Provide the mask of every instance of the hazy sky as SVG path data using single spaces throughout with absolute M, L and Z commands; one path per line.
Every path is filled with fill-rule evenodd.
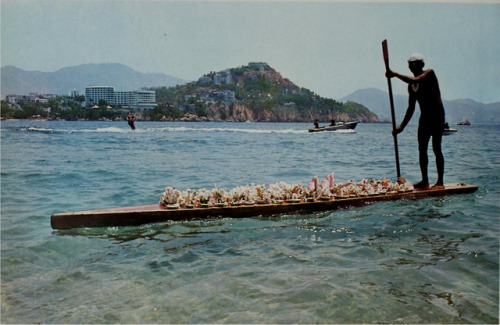
M 382 40 L 388 39 L 391 68 L 398 72 L 409 74 L 406 61 L 413 51 L 424 54 L 426 66 L 436 71 L 444 99 L 470 98 L 485 103 L 500 102 L 500 1 L 466 2 L 380 2 L 376 1 L 354 2 L 321 1 L 155 1 L 1 0 L 1 66 L 12 65 L 23 69 L 51 72 L 64 67 L 90 63 L 121 63 L 141 72 L 159 72 L 189 80 L 196 80 L 205 73 L 245 65 L 252 61 L 263 61 L 268 63 L 286 78 L 323 96 L 338 99 L 358 89 L 371 87 L 387 90 L 381 47 Z M 407 93 L 404 84 L 394 79 L 393 88 L 396 94 Z

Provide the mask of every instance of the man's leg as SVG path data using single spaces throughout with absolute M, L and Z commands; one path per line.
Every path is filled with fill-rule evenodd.
M 434 187 L 439 186 L 443 186 L 444 184 L 444 157 L 441 148 L 442 132 L 437 132 L 437 134 L 434 134 L 432 137 L 433 152 L 434 152 L 436 160 L 436 164 L 438 177 L 437 181 Z
M 426 128 L 419 125 L 418 133 L 419 155 L 419 161 L 422 178 L 422 180 L 414 185 L 414 188 L 419 189 L 429 189 L 428 172 L 428 156 L 427 152 L 430 139 L 430 134 Z

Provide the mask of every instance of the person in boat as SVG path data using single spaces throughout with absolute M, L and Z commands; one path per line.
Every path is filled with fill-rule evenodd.
M 314 122 L 314 126 L 315 128 L 319 128 L 319 123 L 317 119 L 315 119 Z
M 446 122 L 445 121 L 444 128 L 446 130 L 450 129 L 449 128 L 449 124 Z
M 130 115 L 127 116 L 127 121 L 132 130 L 135 130 L 135 117 L 136 116 L 128 114 Z
M 336 126 L 336 121 L 332 119 L 331 122 L 330 126 Z
M 409 104 L 404 118 L 400 125 L 393 130 L 393 135 L 401 133 L 409 122 L 415 110 L 415 106 L 418 101 L 421 113 L 419 121 L 418 132 L 419 164 L 422 176 L 422 180 L 413 186 L 417 189 L 429 189 L 428 168 L 428 156 L 427 152 L 430 139 L 432 136 L 432 147 L 436 160 L 437 172 L 438 176 L 437 181 L 433 188 L 443 188 L 444 184 L 443 180 L 444 176 L 444 158 L 441 147 L 441 142 L 443 134 L 445 119 L 445 112 L 440 93 L 438 81 L 435 72 L 431 69 L 424 70 L 424 60 L 422 55 L 418 53 L 414 53 L 408 60 L 409 70 L 413 73 L 413 77 L 400 74 L 389 69 L 386 74 L 388 78 L 396 77 L 402 81 L 408 84 Z

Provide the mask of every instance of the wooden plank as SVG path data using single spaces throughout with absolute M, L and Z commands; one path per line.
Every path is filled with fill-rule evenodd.
M 455 185 L 447 184 L 444 189 L 416 190 L 410 192 L 394 193 L 372 196 L 362 196 L 324 201 L 318 200 L 310 202 L 272 204 L 257 204 L 249 206 L 236 206 L 201 208 L 163 209 L 157 204 L 151 205 L 105 209 L 77 212 L 53 214 L 51 218 L 51 225 L 53 229 L 65 229 L 89 227 L 134 226 L 151 223 L 223 217 L 228 218 L 237 218 L 274 215 L 297 213 L 308 213 L 333 210 L 341 208 L 346 208 L 371 204 L 376 202 L 409 199 L 420 199 L 428 197 L 470 193 L 475 191 L 479 188 L 474 185 L 459 184 Z

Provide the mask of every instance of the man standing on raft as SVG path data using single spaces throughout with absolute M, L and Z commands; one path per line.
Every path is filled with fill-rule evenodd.
M 413 73 L 414 77 L 402 75 L 398 73 L 388 70 L 386 74 L 388 78 L 396 77 L 406 83 L 408 83 L 409 103 L 405 116 L 401 124 L 393 131 L 393 135 L 401 133 L 409 122 L 415 110 L 415 105 L 418 101 L 421 112 L 418 129 L 419 160 L 422 177 L 422 180 L 414 185 L 414 189 L 429 189 L 428 170 L 428 156 L 427 152 L 430 139 L 432 135 L 432 146 L 436 159 L 438 178 L 436 184 L 431 188 L 440 189 L 444 188 L 443 182 L 444 172 L 444 159 L 441 148 L 441 143 L 445 119 L 445 113 L 443 104 L 441 98 L 438 81 L 434 71 L 431 69 L 423 70 L 424 64 L 424 60 L 421 54 L 415 53 L 408 59 L 409 69 Z

